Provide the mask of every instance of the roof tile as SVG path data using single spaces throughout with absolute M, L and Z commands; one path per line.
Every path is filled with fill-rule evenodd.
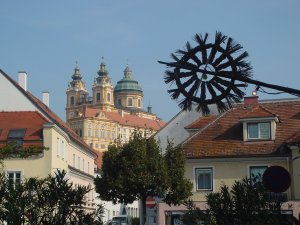
M 257 109 L 257 105 L 238 105 L 219 116 L 214 122 L 209 124 L 205 129 L 198 132 L 183 143 L 183 148 L 187 157 L 192 158 L 221 157 L 246 156 L 253 155 L 276 155 L 281 147 L 293 137 L 295 138 L 295 134 L 300 134 L 300 99 L 296 99 L 292 101 L 276 101 L 259 103 L 261 107 Z M 280 123 L 277 123 L 275 141 L 269 141 L 243 142 L 243 136 L 242 123 L 239 119 L 245 115 L 253 117 L 254 115 L 258 115 L 260 117 L 264 115 L 270 116 L 269 112 L 280 117 Z
M 7 140 L 10 129 L 25 129 L 25 134 L 23 140 L 25 145 L 41 145 L 43 142 L 43 124 L 50 122 L 39 113 L 32 111 L 21 111 L 5 112 L 1 111 L 0 114 L 0 130 L 1 128 L 0 137 L 0 143 L 5 144 Z

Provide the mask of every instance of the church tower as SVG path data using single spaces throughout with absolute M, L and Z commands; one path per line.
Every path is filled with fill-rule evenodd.
M 78 108 L 80 108 L 80 105 L 85 104 L 88 100 L 88 93 L 85 84 L 82 80 L 82 78 L 79 67 L 77 62 L 76 61 L 76 66 L 74 70 L 74 74 L 72 76 L 72 80 L 69 84 L 68 88 L 66 92 L 67 96 L 66 117 L 67 121 L 71 118 L 73 118 L 78 111 Z
M 95 79 L 92 89 L 93 95 L 93 106 L 94 108 L 98 108 L 107 111 L 113 111 L 114 107 L 114 103 L 113 88 L 112 82 L 109 76 L 108 77 L 108 72 L 106 68 L 106 66 L 102 58 L 102 61 L 100 65 L 100 68 L 97 73 L 98 75 Z
M 115 97 L 115 103 L 116 107 L 124 107 L 130 110 L 138 109 L 142 109 L 142 105 L 143 93 L 141 86 L 139 85 L 137 81 L 132 78 L 132 71 L 129 66 L 127 66 L 124 71 L 124 76 L 122 80 L 118 81 L 116 86 L 115 87 L 114 91 Z

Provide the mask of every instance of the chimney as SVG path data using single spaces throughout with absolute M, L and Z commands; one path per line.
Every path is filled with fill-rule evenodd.
M 253 96 L 244 97 L 244 105 L 258 104 L 258 98 L 260 97 L 256 96 L 253 95 Z
M 27 73 L 23 71 L 19 71 L 18 74 L 18 82 L 21 87 L 26 91 L 27 91 Z
M 49 92 L 47 91 L 43 91 L 42 94 L 42 101 L 48 108 L 49 106 Z

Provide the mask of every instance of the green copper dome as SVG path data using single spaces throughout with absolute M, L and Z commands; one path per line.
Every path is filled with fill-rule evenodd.
M 137 92 L 142 94 L 143 92 L 141 86 L 139 86 L 138 82 L 132 78 L 132 70 L 127 66 L 124 71 L 124 76 L 122 80 L 118 81 L 116 86 L 115 87 L 114 92 Z

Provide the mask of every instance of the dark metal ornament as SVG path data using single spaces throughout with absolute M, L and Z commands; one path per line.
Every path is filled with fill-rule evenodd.
M 166 62 L 158 61 L 159 63 L 167 65 L 169 69 L 165 71 L 164 83 L 175 83 L 177 87 L 167 91 L 173 99 L 179 100 L 179 106 L 184 110 L 191 110 L 192 103 L 196 103 L 198 111 L 202 111 L 203 114 L 209 114 L 210 111 L 208 105 L 215 103 L 220 113 L 232 107 L 232 104 L 240 102 L 245 93 L 241 88 L 245 89 L 248 83 L 256 84 L 258 89 L 262 86 L 294 94 L 300 96 L 300 91 L 271 84 L 265 83 L 251 79 L 252 75 L 252 67 L 247 60 L 248 54 L 246 51 L 242 52 L 243 47 L 231 38 L 224 35 L 220 32 L 216 32 L 214 43 L 209 43 L 207 33 L 203 36 L 199 34 L 195 35 L 194 39 L 197 45 L 194 47 L 187 41 L 185 50 L 177 50 L 175 54 L 170 55 L 174 62 Z

